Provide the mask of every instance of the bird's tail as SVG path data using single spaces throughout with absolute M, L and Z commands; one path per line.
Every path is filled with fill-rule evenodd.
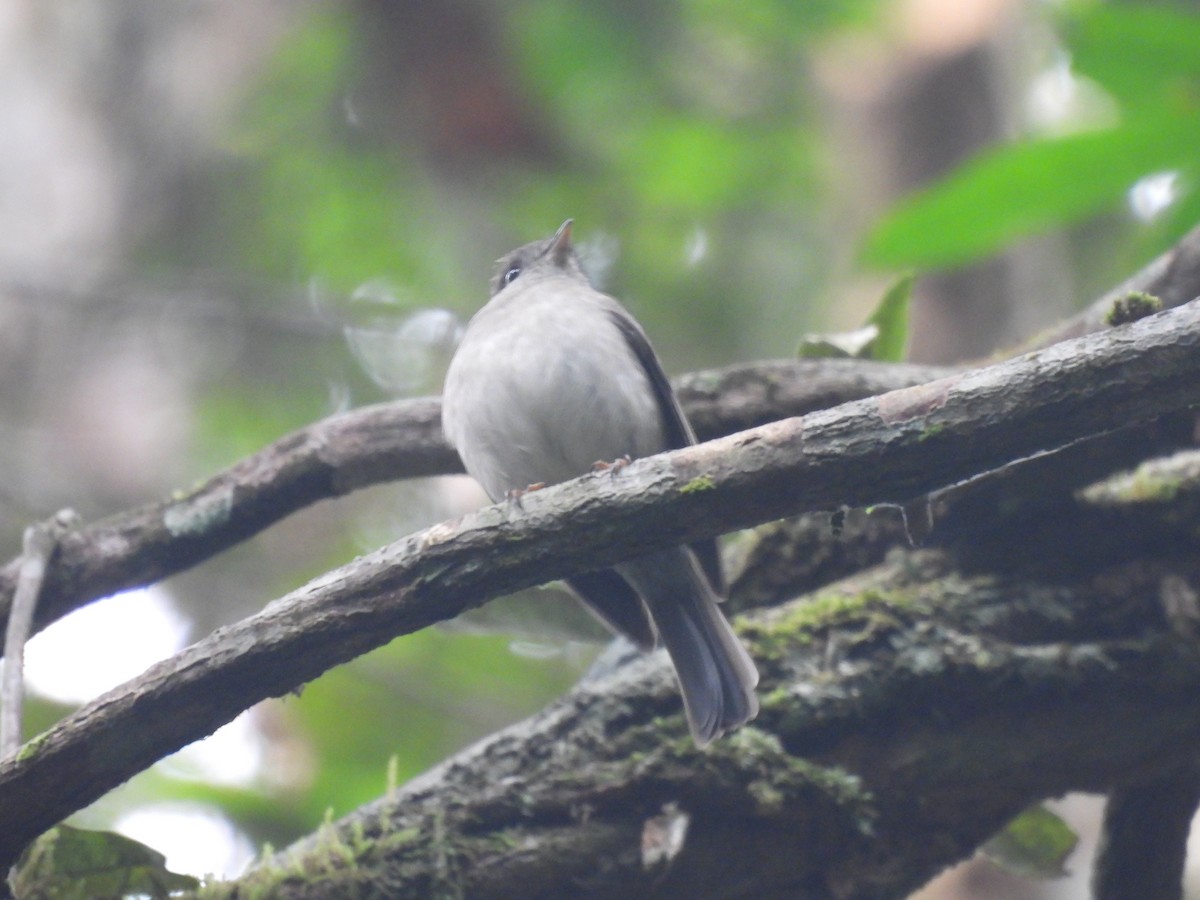
M 718 599 L 691 553 L 680 547 L 621 565 L 620 570 L 643 598 L 676 670 L 690 729 L 698 746 L 705 746 L 714 739 L 756 717 L 759 707 L 754 690 L 759 677 L 754 664 L 719 608 Z

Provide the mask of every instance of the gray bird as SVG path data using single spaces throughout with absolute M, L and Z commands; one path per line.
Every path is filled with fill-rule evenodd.
M 592 288 L 571 245 L 571 219 L 551 237 L 519 248 L 501 259 L 491 284 L 491 299 L 471 320 L 447 371 L 443 396 L 443 430 L 467 469 L 495 502 L 533 485 L 558 483 L 591 471 L 595 462 L 644 457 L 697 442 L 643 329 L 618 301 Z M 675 668 L 692 734 L 699 747 L 753 718 L 758 712 L 756 668 L 717 605 L 725 587 L 714 539 L 639 557 L 610 569 L 573 576 L 567 583 L 605 623 L 643 648 L 652 648 L 661 637 Z

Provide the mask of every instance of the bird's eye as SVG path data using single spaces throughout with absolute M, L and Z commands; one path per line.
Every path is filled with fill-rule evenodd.
M 501 280 L 502 285 L 506 286 L 512 283 L 520 274 L 522 270 L 520 264 L 512 264 L 503 274 Z

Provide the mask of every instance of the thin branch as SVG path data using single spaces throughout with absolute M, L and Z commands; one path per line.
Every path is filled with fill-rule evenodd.
M 440 399 L 432 398 L 375 405 L 334 416 L 292 433 L 219 474 L 191 492 L 128 511 L 80 528 L 65 539 L 47 580 L 35 623 L 39 628 L 100 597 L 156 582 L 212 557 L 302 508 L 367 486 L 391 480 L 461 472 L 461 463 L 440 432 Z M 768 362 L 688 375 L 678 381 L 679 392 L 698 434 L 711 437 L 941 377 L 949 370 L 929 366 L 871 365 L 851 360 Z M 17 557 L 0 572 L 0 622 L 7 616 L 20 562 Z
M 3 681 L 0 687 L 0 759 L 15 753 L 22 742 L 24 683 L 24 648 L 30 634 L 45 575 L 62 535 L 75 524 L 76 517 L 72 510 L 63 510 L 48 522 L 26 527 L 23 537 L 23 549 L 13 604 L 5 632 Z
M 317 579 L 246 620 L 227 626 L 79 710 L 36 739 L 18 757 L 0 762 L 0 863 L 8 861 L 35 835 L 165 755 L 209 733 L 258 701 L 286 693 L 328 669 L 375 647 L 511 591 L 689 541 L 811 509 L 885 502 L 911 497 L 1085 435 L 1153 420 L 1173 410 L 1200 403 L 1200 304 L 1189 304 L 1110 331 L 1085 337 L 1022 358 L 759 428 L 630 464 L 617 476 L 593 474 L 528 495 L 520 511 L 501 504 L 415 534 Z

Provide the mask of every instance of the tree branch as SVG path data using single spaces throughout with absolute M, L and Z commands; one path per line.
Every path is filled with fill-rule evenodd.
M 281 695 L 336 665 L 390 640 L 514 590 L 692 540 L 811 509 L 884 502 L 911 497 L 1086 435 L 1141 423 L 1200 402 L 1200 304 L 1189 304 L 1120 328 L 1074 340 L 1018 359 L 759 428 L 633 463 L 614 476 L 597 473 L 525 496 L 521 513 L 502 504 L 411 536 L 319 578 L 246 620 L 223 628 L 76 712 L 0 765 L 0 863 L 11 862 L 26 841 L 163 756 L 210 732 L 262 698 Z
M 1193 762 L 1149 782 L 1125 786 L 1112 792 L 1106 805 L 1101 842 L 1092 879 L 1093 897 L 1097 900 L 1125 900 L 1134 896 L 1145 900 L 1180 900 L 1183 896 L 1183 876 L 1189 831 L 1200 799 L 1200 768 Z
M 945 866 L 964 857 L 1009 819 L 1035 801 L 1070 790 L 1105 790 L 1118 779 L 1161 779 L 1194 757 L 1200 738 L 1200 643 L 1181 639 L 1167 623 L 1157 589 L 1165 577 L 1200 578 L 1194 553 L 1076 572 L 1074 580 L 1045 579 L 1029 569 L 1005 575 L 962 573 L 950 553 L 918 551 L 808 598 L 751 617 L 743 632 L 763 670 L 763 710 L 757 722 L 702 752 L 690 745 L 667 663 L 660 653 L 583 684 L 541 713 L 476 745 L 406 786 L 321 831 L 208 897 L 269 896 L 286 900 L 332 896 L 672 898 L 903 897 Z M 687 827 L 667 862 L 647 862 L 646 846 L 668 818 Z
M 78 607 L 115 592 L 151 584 L 210 558 L 308 505 L 388 480 L 462 472 L 461 463 L 440 432 L 440 399 L 430 398 L 375 405 L 334 416 L 292 433 L 208 480 L 191 492 L 140 507 L 82 527 L 65 537 L 45 582 L 35 625 L 42 628 Z M 864 364 L 850 359 L 761 363 L 693 374 L 676 380 L 680 395 L 699 436 L 712 437 L 941 377 L 949 370 L 929 366 Z M 0 571 L 0 622 L 8 615 L 21 561 L 19 556 Z
M 45 585 L 34 627 L 39 629 L 77 608 L 112 593 L 150 584 L 209 559 L 308 505 L 384 481 L 461 471 L 461 465 L 440 434 L 440 402 L 435 397 L 373 406 L 334 416 L 292 433 L 214 477 L 191 492 L 119 514 L 79 529 L 65 540 Z M 801 360 L 758 364 L 692 374 L 676 380 L 676 388 L 699 437 L 706 439 L 942 377 L 948 370 L 934 367 L 872 364 L 850 360 Z M 1134 290 L 1156 294 L 1170 308 L 1200 295 L 1200 228 L 1069 322 L 1035 340 L 1036 347 L 1101 329 L 1114 301 Z M 20 563 L 17 557 L 0 570 L 0 620 L 8 617 Z

